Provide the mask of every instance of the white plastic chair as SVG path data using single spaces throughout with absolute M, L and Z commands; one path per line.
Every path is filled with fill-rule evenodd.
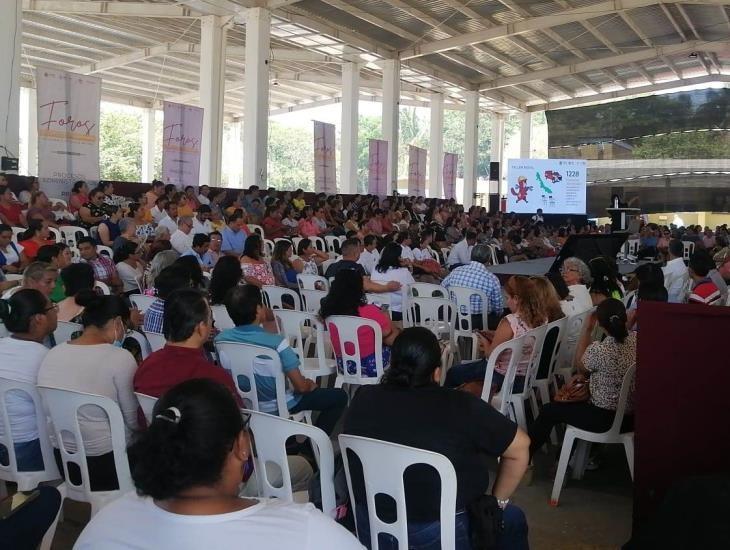
M 556 392 L 558 388 L 558 376 L 565 380 L 571 376 L 574 366 L 578 340 L 580 337 L 585 321 L 593 312 L 596 308 L 591 309 L 579 314 L 573 315 L 569 317 L 564 328 L 564 334 L 562 338 L 561 345 L 556 365 L 553 370 L 553 374 L 551 382 Z
M 319 267 L 321 274 L 324 276 L 330 266 L 335 263 L 339 261 L 337 258 L 331 258 L 329 259 L 324 261 Z
M 94 287 L 99 289 L 104 295 L 109 295 L 111 294 L 111 290 L 109 286 L 105 283 L 101 281 L 95 281 L 94 283 Z
M 322 251 L 323 252 L 327 252 L 327 246 L 324 239 L 321 237 L 316 236 L 309 237 L 309 238 L 312 242 L 313 246 L 318 250 Z
M 298 255 L 299 251 L 299 244 L 303 239 L 303 237 L 293 237 L 292 236 L 291 241 L 293 245 L 293 253 Z
M 152 420 L 152 414 L 154 406 L 157 402 L 158 398 L 145 394 L 138 392 L 134 392 L 145 417 L 148 427 Z
M 390 309 L 391 299 L 391 292 L 385 292 L 381 293 L 365 293 L 366 303 L 381 307 L 386 306 Z
M 409 549 L 406 500 L 404 481 L 405 470 L 414 464 L 426 464 L 435 469 L 441 481 L 440 518 L 440 538 L 441 550 L 453 550 L 455 546 L 455 522 L 457 483 L 455 470 L 449 459 L 438 453 L 397 444 L 358 436 L 341 434 L 339 439 L 346 475 L 351 503 L 355 503 L 352 479 L 352 473 L 349 462 L 351 452 L 357 455 L 361 464 L 368 512 L 371 548 L 375 550 L 379 548 L 378 540 L 380 533 L 386 533 L 398 540 L 398 548 Z M 379 494 L 389 495 L 395 502 L 397 519 L 394 523 L 384 523 L 376 514 L 375 496 Z
M 343 369 L 343 373 L 338 373 L 335 383 L 335 387 L 340 388 L 345 383 L 355 385 L 362 385 L 377 384 L 382 376 L 384 371 L 382 352 L 382 331 L 380 325 L 372 320 L 354 316 L 329 316 L 325 321 L 330 337 L 334 330 L 338 334 L 339 345 L 335 346 L 333 341 L 333 349 L 335 356 L 341 358 Z M 372 377 L 364 376 L 362 370 L 362 357 L 358 332 L 360 328 L 371 329 L 374 334 L 374 350 L 376 369 L 376 376 Z M 354 363 L 355 374 L 348 374 L 348 362 Z M 352 353 L 348 352 L 347 342 L 352 345 Z
M 274 314 L 279 332 L 288 339 L 291 346 L 300 358 L 302 375 L 313 380 L 320 376 L 327 376 L 333 374 L 336 370 L 336 362 L 331 357 L 331 346 L 327 349 L 328 339 L 324 325 L 314 313 L 289 310 L 276 310 Z M 315 357 L 311 358 L 306 356 L 310 341 L 308 337 L 313 330 L 315 334 Z
M 682 241 L 683 247 L 684 247 L 683 252 L 683 259 L 687 261 L 689 260 L 691 255 L 694 253 L 695 247 L 695 243 L 691 241 Z
M 97 245 L 97 253 L 99 254 L 103 254 L 109 257 L 109 258 L 113 258 L 113 251 L 111 247 L 103 245 Z
M 583 474 L 588 456 L 590 443 L 617 444 L 623 444 L 632 480 L 634 476 L 634 432 L 621 433 L 621 426 L 624 419 L 629 395 L 633 382 L 635 371 L 635 365 L 626 371 L 623 379 L 614 420 L 610 429 L 602 433 L 597 433 L 584 430 L 568 425 L 566 429 L 550 501 L 550 506 L 558 506 L 560 494 L 562 489 L 568 464 L 574 441 L 578 440 L 575 461 L 576 466 L 573 472 L 574 479 L 580 479 Z
M 216 328 L 223 330 L 228 329 L 235 328 L 235 324 L 228 313 L 226 306 L 222 305 L 214 305 L 210 307 L 215 324 Z
M 64 470 L 67 494 L 69 499 L 90 503 L 92 517 L 107 503 L 134 489 L 130 472 L 126 451 L 125 427 L 121 412 L 117 403 L 107 397 L 68 390 L 39 386 L 39 392 L 51 419 L 54 435 L 58 445 Z M 109 419 L 112 447 L 119 489 L 110 491 L 92 491 L 83 440 L 78 420 L 80 409 L 90 405 L 101 408 Z M 74 484 L 69 475 L 69 463 L 75 463 L 80 473 L 80 484 Z M 75 450 L 71 453 L 62 439 L 62 434 L 73 437 Z
M 269 258 L 273 255 L 273 252 L 275 244 L 273 240 L 267 239 L 263 239 L 264 251 L 264 255 Z
M 303 303 L 305 311 L 315 314 L 319 312 L 321 305 L 321 300 L 327 296 L 327 291 L 306 289 L 308 290 L 301 290 L 300 293 Z
M 149 343 L 152 352 L 158 351 L 164 347 L 166 342 L 164 335 L 162 334 L 150 332 L 143 332 L 144 335 Z
M 318 275 L 302 274 L 297 274 L 297 280 L 300 290 L 318 290 L 329 291 L 329 281 L 324 277 Z
M 340 238 L 336 236 L 329 235 L 324 237 L 326 244 L 326 251 L 335 254 L 340 254 L 340 248 L 341 242 Z
M 68 205 L 66 200 L 58 198 L 49 198 L 49 203 L 53 206 L 54 206 L 58 204 L 63 204 L 64 208 L 68 208 Z
M 49 234 L 53 236 L 54 242 L 59 243 L 63 241 L 62 235 L 60 231 L 54 227 L 48 227 Z
M 11 240 L 17 245 L 18 241 L 19 236 L 26 232 L 26 228 L 14 226 L 12 228 L 12 236 Z
M 259 487 L 259 495 L 268 498 L 277 498 L 287 502 L 294 502 L 294 496 L 286 449 L 286 443 L 289 438 L 297 436 L 304 436 L 313 444 L 318 461 L 323 512 L 331 518 L 335 518 L 336 506 L 334 483 L 334 454 L 331 441 L 325 432 L 314 426 L 251 410 L 242 411 L 251 415 L 249 426 L 254 439 L 256 468 Z M 283 482 L 281 487 L 275 487 L 268 478 L 266 464 L 276 464 L 280 469 Z
M 156 297 L 139 294 L 133 294 L 129 296 L 132 303 L 141 313 L 145 313 L 156 299 Z
M 230 372 L 235 383 L 239 394 L 246 408 L 262 412 L 277 414 L 283 418 L 291 418 L 295 420 L 301 420 L 310 418 L 310 411 L 305 411 L 294 414 L 289 412 L 287 404 L 286 382 L 278 352 L 267 347 L 250 344 L 229 342 L 216 342 L 215 345 L 221 366 Z M 260 401 L 256 385 L 255 374 L 275 378 L 276 399 L 272 401 Z
M 408 306 L 404 311 L 403 323 L 404 327 L 411 327 L 418 326 L 427 328 L 433 332 L 438 338 L 452 343 L 455 342 L 456 310 L 455 304 L 446 298 L 430 297 L 413 297 L 409 299 Z
M 82 234 L 80 235 L 89 237 L 89 231 L 82 227 L 65 225 L 58 228 L 60 231 L 66 244 L 70 247 L 77 247 L 77 243 L 79 238 L 77 234 Z
M 285 309 L 284 304 L 283 297 L 288 296 L 291 300 L 289 305 L 293 304 L 294 310 L 301 310 L 301 303 L 299 295 L 293 290 L 288 288 L 270 285 L 264 285 L 262 288 L 263 297 L 265 305 L 270 309 Z
M 449 297 L 448 290 L 444 287 L 440 285 L 429 283 L 412 283 L 407 285 L 406 294 L 407 298 L 414 297 L 432 297 L 447 298 Z
M 631 239 L 627 241 L 627 254 L 630 256 L 636 256 L 639 249 L 640 244 L 640 240 L 636 239 Z
M 248 224 L 248 228 L 251 233 L 257 233 L 261 238 L 264 241 L 265 237 L 264 231 L 262 226 L 254 224 Z
M 490 354 L 487 363 L 481 398 L 484 401 L 493 405 L 499 412 L 505 416 L 512 417 L 511 402 L 513 387 L 518 364 L 522 358 L 527 335 L 523 335 L 502 343 L 493 349 Z M 508 363 L 502 386 L 498 394 L 491 396 L 491 389 L 494 372 L 497 360 L 503 352 L 510 352 Z
M 549 368 L 546 377 L 542 378 L 535 377 L 534 382 L 535 389 L 539 394 L 543 405 L 550 401 L 550 394 L 549 389 L 553 379 L 553 374 L 559 358 L 561 345 L 565 335 L 569 317 L 564 317 L 547 325 L 545 339 L 549 335 L 554 333 L 556 337 L 554 345 L 550 351 Z M 538 368 L 541 361 L 542 357 L 538 357 Z M 543 343 L 542 353 L 545 353 L 545 347 Z
M 74 333 L 83 331 L 83 327 L 81 324 L 72 322 L 58 321 L 56 330 L 53 333 L 56 344 L 61 344 L 69 341 Z
M 487 330 L 488 326 L 488 321 L 489 301 L 485 292 L 481 290 L 472 288 L 455 286 L 448 289 L 450 299 L 456 304 L 456 329 L 455 333 L 457 340 L 462 339 L 469 340 L 470 344 L 469 348 L 470 352 L 466 359 L 471 359 L 476 360 L 479 346 L 479 341 L 477 337 L 473 332 L 471 305 L 472 297 L 477 297 L 480 301 L 481 306 L 482 326 L 483 330 Z

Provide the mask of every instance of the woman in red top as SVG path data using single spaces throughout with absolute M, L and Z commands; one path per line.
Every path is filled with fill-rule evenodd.
M 18 243 L 22 245 L 24 254 L 30 262 L 35 261 L 39 247 L 49 244 L 54 244 L 49 239 L 49 232 L 47 223 L 43 220 L 33 219 L 28 223 L 28 229 L 23 235 L 23 240 Z
M 273 239 L 286 237 L 288 233 L 288 228 L 282 223 L 280 211 L 279 207 L 275 205 L 271 205 L 266 208 L 264 220 L 262 222 L 264 233 L 267 239 L 273 240 Z
M 68 204 L 70 213 L 76 214 L 82 206 L 89 202 L 89 191 L 86 182 L 82 181 L 76 181 L 72 188 L 70 198 Z
M 25 226 L 25 217 L 22 212 L 22 205 L 13 198 L 13 194 L 9 187 L 0 187 L 0 222 L 7 225 L 18 227 Z

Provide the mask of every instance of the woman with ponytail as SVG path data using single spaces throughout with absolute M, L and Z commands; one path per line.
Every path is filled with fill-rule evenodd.
M 252 451 L 248 425 L 249 417 L 242 414 L 229 389 L 214 380 L 197 378 L 183 382 L 165 392 L 154 407 L 152 421 L 146 431 L 139 433 L 128 450 L 132 477 L 136 489 L 104 507 L 84 529 L 74 548 L 81 550 L 104 548 L 136 548 L 142 550 L 189 550 L 205 548 L 281 548 L 350 550 L 361 547 L 353 536 L 310 504 L 289 503 L 276 499 L 257 500 L 239 497 L 239 484 L 252 473 Z
M 489 487 L 489 464 L 500 456 L 500 467 L 493 485 L 492 494 L 503 511 L 504 528 L 497 536 L 497 549 L 527 549 L 527 527 L 524 514 L 520 509 L 508 503 L 527 466 L 529 441 L 525 433 L 513 422 L 480 399 L 466 392 L 452 390 L 440 386 L 441 370 L 441 350 L 435 335 L 424 327 L 405 328 L 392 345 L 391 365 L 378 385 L 362 386 L 353 398 L 344 424 L 343 433 L 377 439 L 439 453 L 447 457 L 454 466 L 457 479 L 456 530 L 456 549 L 469 548 L 470 518 Z M 404 481 L 410 547 L 438 548 L 440 532 L 440 480 L 431 467 L 414 465 L 406 471 Z M 358 461 L 351 462 L 355 513 L 360 540 L 369 546 L 370 536 L 364 497 L 365 493 Z M 378 516 L 384 521 L 395 520 L 395 506 L 385 504 L 378 508 Z M 380 541 L 381 550 L 397 549 L 397 543 L 390 539 Z
M 636 363 L 636 332 L 628 332 L 626 310 L 620 299 L 608 298 L 598 305 L 595 313 L 586 320 L 576 351 L 578 375 L 589 379 L 590 396 L 588 401 L 574 402 L 552 402 L 545 405 L 529 431 L 531 440 L 531 457 L 546 442 L 554 426 L 565 422 L 578 428 L 594 432 L 602 432 L 608 430 L 613 422 L 625 373 Z M 596 322 L 607 333 L 607 337 L 602 341 L 591 342 Z M 632 411 L 632 396 L 630 393 L 626 411 L 629 415 Z M 632 417 L 628 416 L 624 421 L 624 428 L 631 424 Z

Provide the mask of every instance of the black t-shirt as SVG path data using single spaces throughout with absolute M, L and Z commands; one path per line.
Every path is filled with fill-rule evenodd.
M 486 492 L 489 484 L 488 466 L 491 458 L 500 456 L 512 442 L 516 433 L 517 425 L 480 399 L 466 392 L 434 386 L 414 389 L 394 388 L 382 385 L 362 386 L 352 401 L 344 425 L 343 433 L 378 439 L 440 453 L 452 461 L 457 477 L 457 510 L 461 510 L 467 504 Z M 418 465 L 407 469 L 405 477 L 406 500 L 409 521 L 433 521 L 439 519 L 440 483 L 438 475 L 429 465 Z M 360 463 L 349 457 L 352 466 L 355 498 L 358 503 L 366 502 Z M 383 519 L 395 517 L 394 506 L 383 508 Z
M 354 261 L 348 260 L 343 259 L 330 265 L 326 271 L 324 275 L 327 279 L 335 276 L 341 270 L 347 269 L 356 271 L 362 276 L 366 276 L 366 273 L 362 265 Z

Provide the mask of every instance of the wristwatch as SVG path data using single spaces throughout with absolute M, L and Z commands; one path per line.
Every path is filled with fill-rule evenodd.
M 510 500 L 509 498 L 505 499 L 498 499 L 497 497 L 497 503 L 499 507 L 503 510 L 505 509 L 508 504 L 509 504 Z

